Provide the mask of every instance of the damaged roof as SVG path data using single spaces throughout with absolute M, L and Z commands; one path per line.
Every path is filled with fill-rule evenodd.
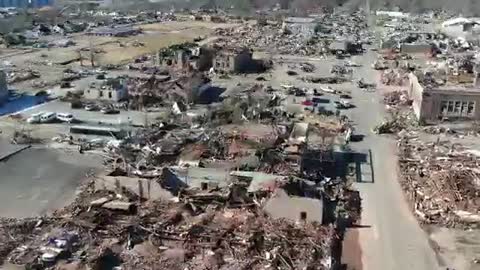
M 233 176 L 248 178 L 252 178 L 250 184 L 247 190 L 249 192 L 256 192 L 264 190 L 271 190 L 275 188 L 277 181 L 281 181 L 287 178 L 286 176 L 281 176 L 273 174 L 269 174 L 261 172 L 243 171 L 234 171 L 229 174 Z

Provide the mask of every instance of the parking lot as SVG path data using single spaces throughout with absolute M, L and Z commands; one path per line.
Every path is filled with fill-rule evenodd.
M 75 118 L 81 122 L 90 124 L 117 125 L 127 125 L 142 126 L 158 117 L 162 115 L 165 110 L 158 112 L 148 112 L 148 113 L 137 111 L 129 111 L 121 110 L 115 114 L 104 114 L 99 111 L 87 111 L 84 109 L 72 109 L 70 103 L 62 102 L 57 100 L 40 105 L 26 110 L 21 113 L 24 118 L 26 119 L 34 114 L 43 112 L 66 113 L 71 113 Z
M 90 171 L 94 171 L 101 166 L 101 157 L 93 155 L 81 154 L 46 148 L 37 148 L 33 147 L 22 151 L 1 162 L 0 163 L 0 180 L 2 187 L 0 190 L 0 216 L 9 217 L 26 217 L 45 214 L 52 210 L 60 208 L 72 202 L 77 189 Z

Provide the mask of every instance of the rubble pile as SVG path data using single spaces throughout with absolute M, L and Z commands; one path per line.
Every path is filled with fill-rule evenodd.
M 387 70 L 389 68 L 388 63 L 384 60 L 377 60 L 372 64 L 372 68 L 375 70 Z
M 480 193 L 479 180 L 480 174 L 478 170 L 479 160 L 478 156 L 465 150 L 461 145 L 452 143 L 448 141 L 441 141 L 425 143 L 411 136 L 406 135 L 399 140 L 400 156 L 400 167 L 403 178 L 401 182 L 414 205 L 415 213 L 421 221 L 427 224 L 438 224 L 450 227 L 473 225 L 480 221 L 480 216 L 475 214 L 480 204 L 478 197 Z
M 92 269 L 106 269 L 110 266 L 120 266 L 124 269 L 260 269 L 271 267 L 278 269 L 330 269 L 332 261 L 332 247 L 338 239 L 333 226 L 323 226 L 314 222 L 293 222 L 282 219 L 272 219 L 262 211 L 264 202 L 244 196 L 238 197 L 241 186 L 233 185 L 224 190 L 201 190 L 189 189 L 182 191 L 174 201 L 157 200 L 143 202 L 126 190 L 119 190 L 119 193 L 94 189 L 92 185 L 88 185 L 73 204 L 57 212 L 55 218 L 46 217 L 42 219 L 12 220 L 2 221 L 0 237 L 4 238 L 0 245 L 2 258 L 8 257 L 8 262 L 38 269 L 48 269 L 55 265 L 77 265 L 86 266 Z M 342 211 L 348 211 L 349 207 L 359 202 L 358 199 L 346 204 Z M 277 183 L 277 188 L 290 184 L 286 183 Z M 350 197 L 352 193 L 345 193 L 344 198 Z M 359 213 L 357 208 L 352 214 Z
M 331 69 L 331 73 L 336 75 L 339 76 L 352 76 L 353 74 L 353 69 L 345 66 L 343 65 L 334 65 Z
M 411 105 L 411 101 L 408 97 L 408 93 L 404 90 L 405 91 L 395 91 L 389 92 L 384 95 L 384 103 L 389 106 L 409 106 Z
M 403 86 L 407 80 L 407 74 L 405 73 L 402 74 L 401 72 L 397 70 L 390 69 L 388 70 L 384 70 L 384 72 L 382 72 L 381 79 L 382 84 L 390 86 Z
M 0 261 L 4 261 L 8 256 L 10 252 L 17 248 L 18 244 L 27 241 L 31 236 L 32 232 L 36 231 L 37 229 L 43 222 L 42 220 L 34 219 L 24 219 L 20 220 L 7 218 L 0 218 Z
M 110 144 L 105 147 L 106 157 L 106 162 L 112 170 L 120 169 L 127 174 L 137 175 L 145 177 L 154 177 L 160 175 L 162 166 L 175 163 L 182 149 L 190 142 L 197 142 L 205 133 L 201 130 L 197 130 L 188 128 L 182 129 L 174 125 L 166 125 L 161 128 L 155 129 L 146 129 L 139 132 L 138 135 L 133 137 L 129 140 Z M 176 127 L 178 129 L 169 130 Z
M 306 76 L 299 79 L 305 82 L 317 83 L 322 84 L 338 84 L 348 82 L 346 81 L 350 80 L 343 76 Z
M 374 132 L 377 134 L 396 134 L 401 131 L 406 130 L 410 130 L 418 126 L 418 122 L 412 114 L 412 112 L 408 111 L 397 110 L 393 110 L 390 118 L 385 120 L 374 128 Z
M 292 54 L 308 56 L 321 54 L 321 53 L 327 52 L 323 43 L 307 44 L 303 36 L 290 34 L 283 31 L 280 24 L 276 24 L 264 26 L 245 24 L 237 28 L 216 29 L 216 35 L 221 36 L 222 40 L 217 40 L 216 44 L 235 44 L 240 47 L 253 48 L 256 50 L 267 51 L 283 54 Z
M 27 70 L 13 70 L 9 72 L 7 72 L 7 82 L 10 84 L 21 82 L 38 78 L 40 77 L 40 73 L 37 71 L 29 69 L 25 69 Z
M 307 56 L 318 55 L 326 55 L 329 51 L 331 40 L 351 40 L 364 44 L 369 44 L 372 36 L 368 31 L 365 21 L 365 16 L 360 12 L 355 12 L 348 15 L 327 13 L 315 16 L 315 21 L 310 23 L 311 29 L 307 30 L 295 31 L 290 28 L 297 28 L 304 29 L 304 27 L 296 27 L 295 22 L 288 22 L 288 18 L 283 24 L 277 22 L 266 24 L 250 24 L 246 23 L 237 28 L 221 28 L 216 30 L 216 35 L 223 38 L 218 43 L 236 44 L 240 47 L 252 48 L 256 51 L 266 51 L 272 53 Z
M 32 137 L 29 130 L 18 130 L 14 132 L 13 137 L 10 141 L 14 144 L 29 144 L 40 143 L 43 141 L 40 139 Z
M 208 80 L 205 76 L 199 73 L 194 74 L 180 75 L 176 78 L 172 78 L 168 75 L 157 76 L 153 75 L 148 78 L 128 78 L 127 82 L 127 86 L 129 90 L 130 99 L 129 104 L 129 109 L 139 109 L 153 107 L 158 107 L 171 106 L 175 103 L 188 104 L 196 102 L 198 97 L 198 93 L 194 91 L 206 83 Z
M 311 73 L 315 71 L 315 66 L 313 64 L 306 62 L 302 63 L 300 65 L 301 70 L 308 73 Z

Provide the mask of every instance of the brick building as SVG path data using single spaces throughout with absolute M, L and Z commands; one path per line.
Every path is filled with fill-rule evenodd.
M 460 85 L 458 84 L 448 84 L 437 86 L 426 85 L 413 73 L 409 75 L 409 95 L 413 102 L 412 104 L 414 112 L 418 120 L 425 123 L 433 122 L 444 119 L 480 120 L 480 73 L 474 73 L 473 84 Z

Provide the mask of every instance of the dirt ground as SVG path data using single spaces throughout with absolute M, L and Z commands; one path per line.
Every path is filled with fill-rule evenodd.
M 435 248 L 439 258 L 443 264 L 453 266 L 452 269 L 461 270 L 480 270 L 480 230 L 470 230 L 466 231 L 462 230 L 443 228 L 429 228 L 430 233 L 430 237 Z

